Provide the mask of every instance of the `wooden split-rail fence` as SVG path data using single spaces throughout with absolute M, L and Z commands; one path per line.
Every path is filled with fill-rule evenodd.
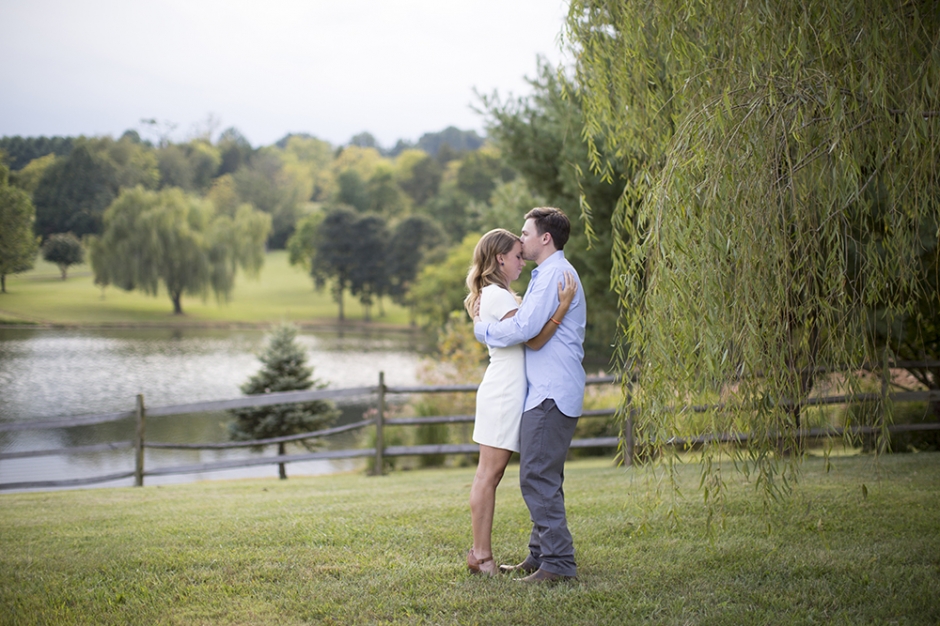
M 378 386 L 271 393 L 249 396 L 228 400 L 202 402 L 160 407 L 146 407 L 143 395 L 137 395 L 135 410 L 111 413 L 0 423 L 0 432 L 49 430 L 94 425 L 130 419 L 136 420 L 134 440 L 46 450 L 0 453 L 0 461 L 46 456 L 83 454 L 128 449 L 133 450 L 134 470 L 91 477 L 57 480 L 14 482 L 0 482 L 0 490 L 23 489 L 49 489 L 82 486 L 123 480 L 133 477 L 135 486 L 143 486 L 146 477 L 202 473 L 264 465 L 285 464 L 308 461 L 373 458 L 372 473 L 382 473 L 386 457 L 477 453 L 478 444 L 429 444 L 405 446 L 385 446 L 384 429 L 389 426 L 403 426 L 473 422 L 474 415 L 387 418 L 389 396 L 434 393 L 458 393 L 475 392 L 478 385 L 404 386 L 387 386 L 384 381 L 384 372 L 379 372 Z M 338 401 L 367 398 L 375 407 L 375 417 L 318 431 L 261 440 L 194 444 L 153 442 L 146 439 L 147 420 L 160 417 L 324 400 Z M 145 468 L 145 450 L 219 450 L 262 447 L 325 437 L 374 426 L 375 447 L 329 450 L 272 456 L 260 456 L 187 465 Z M 575 440 L 571 447 L 618 447 L 618 437 Z M 584 417 L 609 417 L 617 413 L 615 408 L 585 411 Z M 613 384 L 616 379 L 611 376 L 587 378 L 588 385 Z
M 0 453 L 0 460 L 102 452 L 125 449 L 133 449 L 134 470 L 91 477 L 59 480 L 0 483 L 0 490 L 66 488 L 123 480 L 133 477 L 135 486 L 143 486 L 146 477 L 201 473 L 264 465 L 285 464 L 307 461 L 372 458 L 372 474 L 382 474 L 386 457 L 470 454 L 478 453 L 479 445 L 471 443 L 385 446 L 385 427 L 465 423 L 474 421 L 473 415 L 386 418 L 389 396 L 434 393 L 475 393 L 478 385 L 410 386 L 386 386 L 383 373 L 379 372 L 378 386 L 272 393 L 238 398 L 161 407 L 146 408 L 143 395 L 138 395 L 134 411 L 0 423 L 0 432 L 33 431 L 95 425 L 133 418 L 137 424 L 134 440 L 46 450 Z M 159 417 L 324 400 L 360 399 L 364 396 L 374 400 L 376 409 L 374 418 L 308 433 L 251 441 L 191 444 L 151 442 L 146 439 L 147 419 Z M 145 450 L 167 449 L 184 450 L 219 450 L 267 446 L 326 437 L 374 426 L 375 447 L 329 450 L 272 456 L 261 456 L 204 463 L 145 469 Z M 632 411 L 624 411 L 618 415 L 618 408 L 586 410 L 582 418 L 616 417 L 622 420 L 622 436 L 574 439 L 571 448 L 615 448 L 626 465 L 633 462 L 635 442 Z M 889 395 L 885 386 L 881 393 L 815 397 L 792 403 L 794 407 L 801 407 L 883 400 Z M 671 438 L 667 444 L 686 447 L 716 442 L 742 443 L 748 439 L 747 434 L 735 433 Z M 892 402 L 940 402 L 940 390 L 890 393 Z M 890 432 L 940 430 L 940 423 L 891 425 L 886 429 Z M 845 430 L 841 428 L 800 430 L 800 438 L 841 436 Z M 621 384 L 617 376 L 588 377 L 586 385 Z M 882 432 L 881 428 L 858 427 L 849 429 L 856 434 Z M 694 406 L 687 409 L 699 412 L 716 408 L 709 406 Z M 940 362 L 926 362 L 927 366 L 938 367 Z

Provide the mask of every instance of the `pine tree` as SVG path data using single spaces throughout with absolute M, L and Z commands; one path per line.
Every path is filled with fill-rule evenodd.
M 330 401 L 316 400 L 309 402 L 248 408 L 231 411 L 236 418 L 229 426 L 230 438 L 236 441 L 247 441 L 287 436 L 315 431 L 328 426 L 339 414 Z M 313 368 L 306 365 L 307 358 L 303 348 L 296 341 L 297 328 L 292 325 L 284 324 L 275 328 L 266 349 L 259 357 L 264 366 L 241 387 L 242 392 L 249 395 L 323 388 L 327 385 L 312 377 Z M 309 449 L 317 447 L 317 440 L 303 440 L 302 444 Z M 280 479 L 287 479 L 285 466 L 282 462 L 279 466 Z M 278 452 L 281 456 L 285 454 L 285 443 L 278 443 Z

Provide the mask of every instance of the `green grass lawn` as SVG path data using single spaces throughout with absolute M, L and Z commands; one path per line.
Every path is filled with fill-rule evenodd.
M 182 302 L 184 316 L 174 316 L 171 301 L 164 291 L 155 297 L 110 287 L 104 291 L 94 285 L 90 267 L 86 264 L 71 267 L 67 281 L 62 281 L 57 266 L 39 259 L 34 269 L 20 274 L 7 276 L 7 293 L 0 295 L 0 323 L 26 323 L 99 326 L 107 325 L 195 325 L 262 324 L 281 321 L 304 323 L 336 322 L 339 308 L 326 290 L 316 292 L 308 275 L 300 268 L 289 265 L 286 251 L 268 252 L 259 280 L 252 280 L 240 273 L 229 302 L 218 303 L 211 293 L 204 303 L 199 296 L 184 296 Z M 408 311 L 386 300 L 384 304 L 385 315 L 380 317 L 378 305 L 372 308 L 373 323 L 400 325 L 408 324 Z M 347 294 L 345 300 L 347 320 L 363 321 L 364 313 L 358 299 Z
M 601 624 L 940 624 L 940 453 L 872 457 L 834 457 L 828 473 L 824 459 L 806 458 L 803 477 L 792 498 L 764 512 L 753 487 L 734 477 L 722 527 L 707 535 L 694 464 L 680 468 L 679 525 L 645 509 L 643 471 L 615 468 L 606 460 L 571 461 L 565 474 L 569 521 L 576 543 L 579 579 L 550 587 L 529 586 L 507 577 L 488 579 L 468 576 L 462 561 L 471 541 L 467 501 L 473 468 L 397 472 L 380 478 L 354 474 L 275 480 L 257 480 L 0 495 L 0 623 L 9 624 Z M 515 563 L 523 557 L 529 529 L 527 513 L 517 490 L 518 469 L 511 466 L 499 491 L 493 547 L 499 560 Z

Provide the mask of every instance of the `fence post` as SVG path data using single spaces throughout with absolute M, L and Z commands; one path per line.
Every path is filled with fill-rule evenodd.
M 384 448 L 384 434 L 383 430 L 384 424 L 385 402 L 385 394 L 386 388 L 384 382 L 384 372 L 380 371 L 379 374 L 378 397 L 378 402 L 375 426 L 375 463 L 373 471 L 373 475 L 378 476 L 382 475 L 384 470 L 384 460 L 383 456 Z
M 135 449 L 135 487 L 143 487 L 144 467 L 144 444 L 145 422 L 145 411 L 143 394 L 138 394 L 136 400 L 136 418 L 137 422 L 136 426 Z
M 625 396 L 623 405 L 626 407 L 626 416 L 623 425 L 623 429 L 622 433 L 623 439 L 622 459 L 625 466 L 633 466 L 635 458 L 635 437 L 633 416 L 634 412 L 632 405 L 632 380 L 628 378 L 629 374 L 623 373 L 621 380 L 621 386 Z
M 890 382 L 891 378 L 889 357 L 886 348 L 882 356 L 881 373 L 880 408 L 878 421 L 879 431 L 876 435 L 876 441 L 879 452 L 886 452 L 891 444 L 891 436 L 887 428 L 890 408 L 889 403 Z

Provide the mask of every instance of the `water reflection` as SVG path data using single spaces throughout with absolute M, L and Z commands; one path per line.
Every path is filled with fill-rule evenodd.
M 0 329 L 0 421 L 21 421 L 61 416 L 133 410 L 137 393 L 143 393 L 148 407 L 240 397 L 239 386 L 262 366 L 255 355 L 263 349 L 267 336 L 260 330 L 176 329 L 42 330 L 34 329 Z M 299 332 L 298 340 L 306 349 L 316 377 L 337 388 L 377 385 L 379 371 L 384 371 L 387 385 L 416 384 L 415 374 L 425 343 L 423 336 L 398 331 L 361 333 L 339 330 Z M 124 450 L 72 455 L 0 460 L 0 483 L 94 476 L 132 470 L 132 453 Z M 132 419 L 57 430 L 0 432 L 0 453 L 82 446 L 131 439 L 135 431 Z M 148 420 L 147 438 L 153 442 L 195 443 L 227 441 L 227 413 L 157 417 Z M 204 463 L 252 455 L 248 450 L 208 451 L 148 450 L 146 467 Z M 288 465 L 288 474 L 315 474 L 352 469 L 362 464 L 361 460 L 304 462 Z M 213 472 L 211 478 L 276 476 L 277 468 L 273 465 Z M 339 424 L 361 420 L 366 405 L 345 403 Z M 357 435 L 352 432 L 329 438 L 330 449 L 354 447 Z M 150 478 L 148 485 L 208 478 L 199 474 Z
M 148 407 L 239 397 L 239 386 L 261 366 L 255 355 L 263 349 L 267 336 L 260 330 L 175 329 L 32 330 L 0 328 L 0 421 L 13 421 L 45 417 L 133 410 L 136 394 L 143 393 Z M 376 385 L 379 371 L 385 371 L 388 384 L 413 384 L 418 355 L 424 345 L 422 336 L 404 332 L 372 332 L 368 334 L 333 331 L 300 332 L 297 340 L 306 348 L 315 376 L 337 387 Z

